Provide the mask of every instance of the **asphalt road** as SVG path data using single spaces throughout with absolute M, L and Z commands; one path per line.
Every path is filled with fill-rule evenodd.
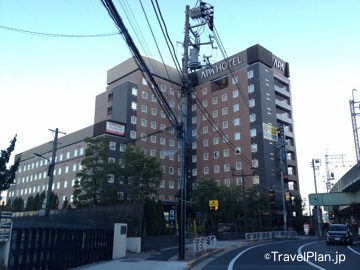
M 358 238 L 354 238 L 355 244 L 350 247 L 343 245 L 326 245 L 325 240 L 319 239 L 303 239 L 287 240 L 272 242 L 265 242 L 257 243 L 219 253 L 192 268 L 191 270 L 224 270 L 257 269 L 284 269 L 288 270 L 324 269 L 349 270 L 354 269 L 360 269 L 360 242 Z

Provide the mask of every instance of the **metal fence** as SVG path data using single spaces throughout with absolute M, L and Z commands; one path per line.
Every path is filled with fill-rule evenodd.
M 8 269 L 20 269 L 24 270 L 31 269 L 67 269 L 105 260 L 111 260 L 113 247 L 113 229 L 77 229 L 55 228 L 13 228 L 11 240 Z
M 247 242 L 252 241 L 268 240 L 275 239 L 289 238 L 293 238 L 297 237 L 297 232 L 295 231 L 271 231 L 267 232 L 262 232 L 246 233 L 245 235 L 245 239 Z

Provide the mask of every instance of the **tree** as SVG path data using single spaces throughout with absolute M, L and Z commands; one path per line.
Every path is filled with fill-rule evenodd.
M 24 211 L 24 200 L 20 197 L 18 197 L 14 199 L 11 205 L 11 208 L 13 212 L 19 212 Z
M 11 140 L 10 145 L 6 150 L 1 150 L 0 159 L 0 193 L 3 191 L 7 190 L 10 186 L 10 185 L 14 183 L 15 175 L 16 172 L 18 168 L 21 159 L 17 159 L 12 166 L 10 166 L 9 170 L 7 167 L 7 163 L 9 162 L 11 154 L 14 151 L 16 142 L 16 134 L 15 137 Z
M 153 157 L 147 157 L 142 149 L 128 145 L 119 163 L 113 172 L 118 185 L 119 190 L 123 195 L 124 201 L 133 203 L 138 202 L 143 202 L 146 197 L 157 193 L 157 188 L 159 187 L 162 175 L 161 163 Z
M 85 157 L 82 161 L 83 169 L 75 175 L 79 178 L 75 182 L 73 196 L 74 194 L 74 204 L 76 207 L 89 206 L 98 206 L 102 201 L 102 197 L 107 198 L 103 194 L 104 189 L 103 188 L 109 180 L 108 170 L 109 166 L 108 159 L 108 137 L 97 137 L 95 138 L 85 138 L 84 140 L 87 144 L 87 148 L 85 151 Z

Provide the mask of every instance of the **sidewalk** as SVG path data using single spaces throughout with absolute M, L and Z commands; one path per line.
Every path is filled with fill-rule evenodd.
M 236 240 L 222 241 L 217 241 L 216 247 L 207 250 L 207 252 L 202 251 L 195 254 L 195 257 L 192 251 L 192 244 L 187 244 L 186 247 L 185 260 L 179 261 L 177 255 L 166 261 L 147 260 L 154 255 L 160 253 L 156 251 L 142 252 L 137 254 L 128 252 L 126 258 L 103 262 L 87 265 L 80 267 L 74 269 L 79 270 L 101 270 L 99 269 L 116 270 L 120 269 L 123 270 L 147 270 L 151 269 L 162 270 L 180 270 L 189 269 L 212 254 L 219 252 L 226 249 L 230 249 L 242 246 L 247 244 L 244 239 L 240 239 Z

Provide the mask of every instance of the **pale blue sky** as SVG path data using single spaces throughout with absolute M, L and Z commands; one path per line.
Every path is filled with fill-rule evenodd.
M 214 6 L 214 20 L 217 31 L 229 56 L 256 44 L 260 44 L 290 64 L 290 76 L 292 87 L 295 127 L 302 197 L 314 191 L 314 183 L 310 163 L 312 158 L 322 158 L 321 174 L 318 178 L 318 191 L 324 191 L 325 160 L 326 148 L 329 155 L 345 154 L 347 160 L 355 160 L 355 154 L 349 105 L 353 88 L 358 89 L 354 99 L 360 101 L 360 44 L 359 27 L 360 1 L 298 1 L 272 0 L 252 1 L 214 0 L 208 2 Z M 63 132 L 69 133 L 93 124 L 95 96 L 105 90 L 107 70 L 129 58 L 130 52 L 121 36 L 81 38 L 47 37 L 25 34 L 0 28 L 0 112 L 1 116 L 0 149 L 6 148 L 14 135 L 19 134 L 15 153 L 27 150 L 52 139 L 49 129 L 59 128 Z M 22 0 L 0 0 L 0 25 L 13 28 L 36 32 L 66 35 L 82 35 L 114 33 L 117 29 L 99 0 L 26 1 Z M 118 1 L 114 1 L 131 35 L 143 54 L 161 61 L 138 0 L 120 1 L 128 10 L 131 2 L 131 11 L 137 22 L 130 23 Z M 186 4 L 195 7 L 196 1 L 179 1 L 158 0 L 166 24 L 180 61 L 182 47 L 177 42 L 183 41 L 184 13 Z M 165 58 L 172 65 L 154 14 L 150 0 L 141 0 Z M 142 48 L 132 26 L 138 24 L 151 53 Z M 222 59 L 222 54 L 203 46 L 201 53 L 212 53 L 214 62 Z M 337 179 L 345 171 L 335 168 Z M 204 34 L 201 41 L 207 41 Z

